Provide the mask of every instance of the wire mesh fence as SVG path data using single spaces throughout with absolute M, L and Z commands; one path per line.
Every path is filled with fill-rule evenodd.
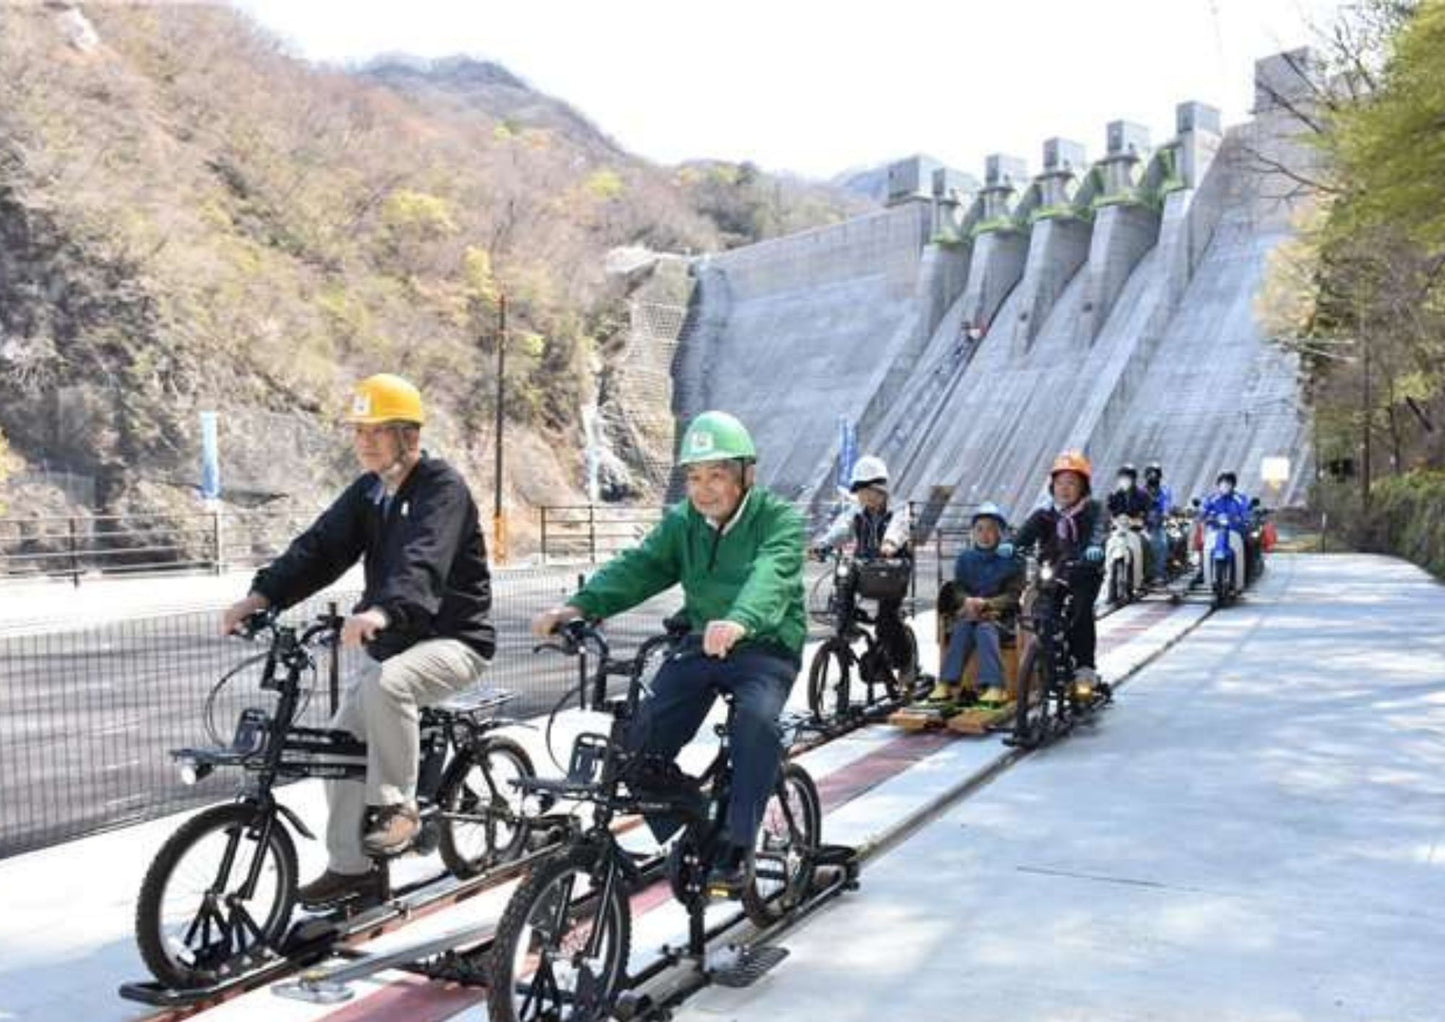
M 193 786 L 182 785 L 168 751 L 175 748 L 209 744 L 215 736 L 227 740 L 239 711 L 250 705 L 269 706 L 272 696 L 259 690 L 258 646 L 220 635 L 218 610 L 154 614 L 73 628 L 0 636 L 0 858 L 99 830 L 227 797 L 237 789 L 241 778 L 221 771 Z M 575 665 L 558 657 L 533 654 L 528 625 L 533 614 L 566 598 L 594 564 L 637 542 L 660 519 L 661 509 L 554 509 L 548 538 L 555 564 L 495 571 L 493 615 L 499 643 L 485 680 L 520 693 L 507 712 L 525 718 L 547 712 L 576 685 Z M 916 607 L 929 607 L 966 529 L 967 508 L 936 508 L 924 532 L 915 537 L 917 565 Z M 614 647 L 621 653 L 659 630 L 662 619 L 682 605 L 675 589 L 607 623 Z M 322 613 L 333 599 L 345 610 L 357 594 L 335 591 L 290 609 L 286 618 L 297 621 Z M 302 722 L 322 724 L 330 712 L 324 666 Z M 343 678 L 356 669 L 362 654 L 345 651 L 340 667 Z M 804 583 L 811 592 L 825 566 L 809 563 Z M 826 509 L 808 516 L 813 536 L 829 515 Z
M 219 771 L 194 786 L 182 785 L 169 749 L 212 744 L 207 725 L 226 741 L 242 708 L 273 705 L 274 696 L 259 690 L 261 646 L 220 635 L 218 610 L 163 614 L 41 634 L 8 635 L 0 639 L 0 858 L 119 825 L 226 798 L 242 784 L 238 774 Z M 494 577 L 494 618 L 498 631 L 498 650 L 483 679 L 520 693 L 506 711 L 520 718 L 546 712 L 575 685 L 575 664 L 556 656 L 534 655 L 527 625 L 534 613 L 566 597 L 578 583 L 575 569 L 500 570 Z M 664 595 L 607 624 L 619 653 L 659 630 L 662 619 L 681 603 L 677 595 Z M 301 722 L 319 726 L 329 717 L 329 689 L 324 661 Z M 355 593 L 331 593 L 290 609 L 285 618 L 298 621 L 322 613 L 333 599 L 345 610 L 355 598 Z M 343 679 L 356 669 L 363 654 L 344 650 L 340 666 Z M 229 676 L 212 701 L 211 691 Z

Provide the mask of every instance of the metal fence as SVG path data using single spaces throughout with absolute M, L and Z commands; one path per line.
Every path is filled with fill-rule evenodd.
M 538 509 L 540 521 L 540 554 L 544 563 L 600 562 L 637 543 L 660 521 L 665 509 L 660 506 L 589 505 L 545 506 Z M 941 536 L 952 538 L 968 534 L 971 514 L 977 505 L 951 502 L 908 502 L 914 525 L 913 546 L 920 551 Z M 799 504 L 795 507 L 803 514 L 811 535 L 822 529 L 841 508 L 837 505 Z
M 193 805 L 223 799 L 236 790 L 241 778 L 224 770 L 191 787 L 182 785 L 167 750 L 209 743 L 203 717 L 208 695 L 219 679 L 261 650 L 257 645 L 218 635 L 218 610 L 160 615 L 45 633 L 0 636 L 0 858 L 117 825 L 151 818 Z M 532 614 L 564 598 L 578 583 L 575 569 L 499 570 L 494 577 L 494 617 L 500 638 L 487 679 L 522 694 L 506 711 L 519 717 L 545 712 L 575 683 L 575 666 L 554 655 L 533 655 L 527 626 Z M 273 697 L 258 691 L 259 666 L 241 670 L 217 698 L 214 717 L 218 732 L 229 737 L 239 710 L 247 705 L 269 706 Z M 619 652 L 658 630 L 662 618 L 679 606 L 678 596 L 668 594 L 608 623 Z M 309 724 L 324 721 L 330 707 L 324 673 L 304 718 Z M 326 609 L 321 597 L 291 610 L 286 617 L 298 620 Z M 357 665 L 360 654 L 346 653 L 342 663 L 343 676 Z M 355 594 L 333 594 L 345 607 Z
M 88 574 L 108 575 L 166 571 L 223 571 L 230 567 L 254 566 L 273 558 L 315 515 L 314 511 L 288 510 L 284 511 L 198 512 L 187 514 L 157 514 L 0 517 L 0 579 L 66 576 L 78 583 Z
M 634 507 L 590 504 L 570 506 L 545 506 L 539 509 L 540 523 L 540 553 L 544 563 L 597 562 L 605 560 L 619 552 L 638 543 L 661 519 L 664 509 L 658 506 Z
M 218 635 L 218 610 L 162 614 L 34 634 L 0 635 L 0 857 L 228 796 L 239 779 L 221 772 L 192 787 L 181 785 L 167 750 L 208 742 L 203 716 L 209 694 L 218 680 L 259 651 L 256 646 Z M 498 631 L 498 648 L 488 679 L 522 694 L 507 712 L 521 717 L 545 712 L 575 683 L 574 666 L 552 657 L 532 655 L 528 624 L 534 613 L 565 598 L 578 584 L 580 572 L 640 539 L 657 522 L 662 509 L 543 509 L 547 557 L 575 562 L 495 572 L 493 617 Z M 916 536 L 918 606 L 930 606 L 936 593 L 935 579 L 962 543 L 968 508 L 935 508 L 925 533 Z M 193 529 L 222 556 L 191 561 L 199 565 L 256 563 L 269 557 L 254 520 L 241 535 L 223 522 Z M 672 591 L 608 623 L 617 648 L 626 650 L 657 630 L 662 618 L 680 606 L 680 594 Z M 215 726 L 225 736 L 243 706 L 269 704 L 256 688 L 258 672 L 242 670 L 215 700 Z M 304 716 L 311 724 L 324 720 L 328 709 L 324 683 Z M 294 620 L 321 612 L 328 599 L 317 598 L 288 612 Z M 300 522 L 276 514 L 277 550 Z M 103 549 L 76 541 L 75 562 L 87 564 Z M 130 547 L 133 552 L 179 549 L 158 540 Z M 820 527 L 827 513 L 810 515 L 810 528 Z M 355 594 L 331 594 L 345 607 Z M 809 565 L 809 585 L 823 568 Z M 342 663 L 343 674 L 357 665 L 352 659 Z

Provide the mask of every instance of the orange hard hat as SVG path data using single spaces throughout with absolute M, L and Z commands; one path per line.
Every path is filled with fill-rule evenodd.
M 1051 478 L 1064 471 L 1070 471 L 1082 476 L 1086 482 L 1091 481 L 1092 469 L 1090 461 L 1081 451 L 1069 450 L 1058 455 L 1054 461 L 1050 471 Z

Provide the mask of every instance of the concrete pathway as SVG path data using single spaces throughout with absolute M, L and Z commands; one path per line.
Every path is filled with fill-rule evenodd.
M 866 871 L 858 896 L 842 899 L 786 940 L 793 956 L 751 990 L 709 989 L 685 1006 L 677 1020 L 753 1019 L 844 1022 L 890 1018 L 1047 1022 L 1318 1022 L 1322 1020 L 1439 1021 L 1445 921 L 1445 589 L 1409 564 L 1377 556 L 1275 557 L 1262 585 L 1244 604 L 1210 617 L 1186 641 L 1139 675 L 1095 728 L 1028 759 Z
M 0 886 L 6 911 L 0 913 L 0 1020 L 85 1018 L 92 1022 L 139 1018 L 148 1012 L 115 996 L 119 982 L 146 978 L 131 936 L 134 902 L 144 870 L 161 844 L 189 812 L 0 861 Z M 861 842 L 882 833 L 891 823 L 975 772 L 987 769 L 1006 751 L 996 738 L 944 741 L 877 726 L 842 738 L 808 754 L 803 760 L 830 798 L 823 835 L 828 841 Z M 1114 678 L 1141 664 L 1199 620 L 1203 608 L 1150 603 L 1131 606 L 1101 622 L 1102 669 Z M 406 1004 L 407 1017 L 445 1018 L 463 1008 L 436 983 L 414 991 L 415 979 L 391 972 L 358 987 L 359 999 L 348 1008 L 358 1018 L 392 1019 Z M 205 1018 L 319 1019 L 328 1011 L 279 999 L 263 990 L 206 1013 Z M 382 942 L 411 941 L 431 928 L 442 929 L 501 914 L 506 888 L 401 929 Z M 643 957 L 666 940 L 676 941 L 685 928 L 680 910 L 664 900 L 636 929 L 635 952 Z M 318 785 L 305 783 L 286 788 L 282 798 L 314 822 L 324 815 Z M 514 735 L 529 746 L 541 773 L 554 773 L 537 731 L 521 729 Z M 300 841 L 301 873 L 307 878 L 322 867 L 322 851 L 312 842 Z M 714 749 L 708 728 L 702 740 L 685 752 L 685 765 L 700 769 Z M 937 650 L 925 640 L 934 633 L 931 615 L 917 621 L 926 666 L 936 666 Z M 399 879 L 406 880 L 436 868 L 435 862 L 411 859 L 401 862 Z M 556 743 L 564 756 L 571 732 L 588 723 L 580 713 L 565 719 Z M 804 686 L 797 685 L 791 709 L 802 709 Z

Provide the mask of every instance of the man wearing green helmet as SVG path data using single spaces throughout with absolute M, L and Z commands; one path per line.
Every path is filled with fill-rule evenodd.
M 746 884 L 759 825 L 781 763 L 778 719 L 800 667 L 806 629 L 802 573 L 805 539 L 802 517 L 788 503 L 756 484 L 756 451 L 747 429 L 732 415 L 712 410 L 695 417 L 684 434 L 677 463 L 686 470 L 687 500 L 672 509 L 640 544 L 614 558 L 564 604 L 539 614 L 531 624 L 538 635 L 548 635 L 567 619 L 612 617 L 680 583 L 692 634 L 659 672 L 629 739 L 650 757 L 670 763 L 702 724 L 720 691 L 733 694 L 735 711 L 731 741 L 733 772 L 726 834 L 707 886 L 737 895 Z M 676 821 L 653 819 L 648 821 L 660 841 L 676 830 Z

